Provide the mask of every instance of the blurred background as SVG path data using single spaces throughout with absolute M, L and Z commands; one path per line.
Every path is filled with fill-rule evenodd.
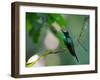
M 47 13 L 31 13 L 27 12 L 26 15 L 26 66 L 29 61 L 30 65 L 32 62 L 32 58 L 37 55 L 39 59 L 39 57 L 44 54 L 50 50 L 55 51 L 53 52 L 58 51 L 55 55 L 55 53 L 50 54 L 50 53 L 44 57 L 36 61 L 36 63 L 31 66 L 52 66 L 69 65 L 76 65 L 89 64 L 89 16 L 87 15 L 83 15 L 65 14 L 59 14 L 53 13 L 55 14 Z M 62 40 L 60 36 L 59 30 L 66 30 L 68 31 L 71 38 L 72 38 L 76 54 L 79 60 L 79 62 L 77 62 L 76 58 L 71 55 L 67 48 L 64 50 L 65 47 Z M 54 26 L 56 27 L 52 27 L 54 23 L 57 23 Z M 54 31 L 57 30 L 57 32 Z M 30 61 L 31 58 L 31 63 Z

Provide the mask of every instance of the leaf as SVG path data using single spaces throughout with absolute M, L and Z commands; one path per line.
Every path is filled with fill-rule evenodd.
M 34 43 L 37 43 L 39 41 L 40 31 L 41 33 L 41 28 L 42 28 L 44 23 L 41 23 L 41 16 L 37 14 L 39 13 L 26 13 L 26 30 L 28 31 L 29 35 L 32 39 Z
M 53 14 L 46 14 L 46 22 L 49 26 L 50 27 L 53 25 L 51 24 L 55 22 L 55 19 L 50 16 L 51 15 Z
M 66 23 L 64 19 L 61 15 L 62 14 L 49 14 L 49 15 L 53 20 L 57 22 L 58 25 L 59 23 L 59 25 L 62 29 L 65 28 L 67 23 Z
M 47 51 L 40 56 L 36 55 L 34 55 L 30 58 L 26 64 L 26 67 L 31 67 L 41 59 L 45 57 L 49 54 L 51 50 L 49 50 Z
M 32 27 L 32 23 L 33 21 L 37 21 L 39 18 L 36 13 L 28 13 L 27 11 L 26 16 L 26 29 L 29 31 Z
M 26 19 L 26 30 L 29 31 L 30 31 L 32 27 L 30 23 L 29 19 Z

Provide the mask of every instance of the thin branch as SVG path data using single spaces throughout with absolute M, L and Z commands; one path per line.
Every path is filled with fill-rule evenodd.
M 52 54 L 56 54 L 62 52 L 66 50 L 66 48 L 65 48 L 61 50 L 57 50 L 55 51 L 49 50 L 45 51 L 45 53 L 40 56 L 37 60 L 30 63 L 26 63 L 26 67 L 31 67 L 41 59 L 46 57 L 47 55 Z
M 77 40 L 78 44 L 77 42 L 77 48 L 79 45 L 80 44 L 82 48 L 86 51 L 88 50 L 80 43 L 80 39 L 84 31 L 84 28 L 88 19 L 88 18 L 87 16 L 84 20 L 83 25 L 80 32 L 78 37 Z

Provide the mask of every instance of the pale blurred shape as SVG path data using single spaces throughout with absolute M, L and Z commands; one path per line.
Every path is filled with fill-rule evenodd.
M 45 66 L 45 59 L 42 58 L 34 64 L 33 67 L 36 67 Z
M 34 55 L 29 59 L 27 63 L 31 63 L 35 61 L 39 58 L 39 55 L 35 54 L 37 55 Z
M 54 33 L 52 33 L 49 31 L 48 31 L 44 41 L 44 43 L 46 47 L 46 48 L 50 49 L 54 49 L 53 50 L 57 48 L 59 44 L 59 40 L 52 34 Z
M 45 66 L 45 60 L 42 58 L 38 60 L 38 62 L 37 60 L 40 56 L 36 54 L 34 55 L 29 59 L 27 63 L 30 63 L 37 61 L 37 62 L 34 64 L 33 63 L 33 67 Z
M 57 31 L 61 31 L 61 29 L 59 25 L 59 23 L 58 25 L 55 21 L 52 25 L 52 27 L 54 27 Z

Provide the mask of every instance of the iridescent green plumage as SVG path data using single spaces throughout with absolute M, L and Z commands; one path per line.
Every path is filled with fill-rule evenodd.
M 69 35 L 69 32 L 67 31 L 64 32 L 63 30 L 64 37 L 63 35 L 64 42 L 65 44 L 72 56 L 73 56 L 77 59 L 78 63 L 79 61 L 75 52 L 74 45 L 72 39 Z

